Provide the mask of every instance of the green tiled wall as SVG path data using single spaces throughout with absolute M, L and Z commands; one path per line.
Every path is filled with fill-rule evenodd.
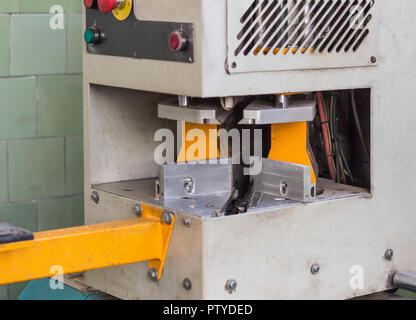
M 0 0 L 0 205 L 0 221 L 7 221 L 33 231 L 40 231 L 84 224 L 83 211 L 83 162 L 82 97 L 82 35 L 81 0 Z M 0 287 L 0 299 L 15 299 L 27 283 L 19 283 Z M 52 29 L 49 24 L 54 15 L 50 12 L 51 6 L 61 5 L 64 11 L 64 29 Z

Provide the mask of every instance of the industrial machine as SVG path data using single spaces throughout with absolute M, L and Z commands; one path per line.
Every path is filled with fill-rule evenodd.
M 62 265 L 65 273 L 84 271 L 82 281 L 87 285 L 122 299 L 347 299 L 389 290 L 401 286 L 412 287 L 416 270 L 416 218 L 413 198 L 416 176 L 414 161 L 416 137 L 413 80 L 415 74 L 412 14 L 416 8 L 414 1 L 360 0 L 84 0 L 84 88 L 85 226 L 36 234 L 33 239 L 0 245 L 0 260 L 6 257 L 8 265 L 14 266 L 31 255 L 34 264 L 44 264 L 33 272 L 22 264 L 5 283 L 52 275 L 47 269 L 51 264 Z

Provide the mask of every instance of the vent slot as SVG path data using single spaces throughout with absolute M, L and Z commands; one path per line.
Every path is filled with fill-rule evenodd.
M 234 37 L 232 43 L 236 44 L 232 50 L 234 57 L 253 56 L 275 56 L 291 54 L 293 55 L 306 54 L 314 56 L 322 55 L 347 53 L 354 54 L 363 44 L 371 33 L 371 27 L 373 20 L 373 8 L 376 0 L 252 0 L 244 10 L 242 15 L 238 17 L 238 31 L 229 36 Z

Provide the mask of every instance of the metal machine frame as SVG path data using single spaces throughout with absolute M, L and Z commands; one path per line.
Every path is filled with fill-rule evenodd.
M 302 60 L 302 54 L 292 55 L 287 69 L 278 63 L 267 69 L 267 59 L 252 65 L 246 60 L 244 71 L 229 65 L 230 17 L 239 16 L 242 9 L 230 13 L 236 0 L 134 0 L 133 5 L 135 17 L 139 20 L 192 24 L 193 61 L 184 63 L 157 59 L 139 59 L 88 53 L 84 47 L 84 106 L 85 220 L 87 225 L 105 223 L 134 218 L 137 206 L 150 207 L 159 212 L 172 213 L 175 221 L 162 275 L 155 273 L 145 261 L 85 272 L 82 279 L 88 285 L 122 299 L 347 299 L 389 290 L 409 278 L 405 272 L 393 277 L 396 270 L 416 272 L 415 238 L 416 220 L 413 198 L 416 175 L 414 163 L 416 130 L 413 102 L 415 68 L 411 63 L 414 57 L 413 24 L 416 2 L 409 0 L 395 1 L 375 0 L 369 42 L 353 57 L 344 54 L 319 56 L 311 68 L 307 68 L 312 57 Z M 337 184 L 318 178 L 317 183 L 326 191 L 307 202 L 283 199 L 272 192 L 250 200 L 256 203 L 241 214 L 223 216 L 221 209 L 229 197 L 228 184 L 221 187 L 221 192 L 167 199 L 155 196 L 155 181 L 159 178 L 160 166 L 154 161 L 153 153 L 158 144 L 154 139 L 155 131 L 161 128 L 173 129 L 180 136 L 180 128 L 170 116 L 158 117 L 158 105 L 173 95 L 207 98 L 352 89 L 371 88 L 370 124 L 371 144 L 371 190 Z M 311 176 L 312 164 L 301 167 L 301 177 Z M 274 174 L 274 162 L 263 173 L 265 180 Z M 362 277 L 362 286 L 352 284 L 358 271 Z M 150 239 L 139 244 L 144 248 L 151 245 Z M 216 123 L 214 111 L 207 115 Z M 303 130 L 296 139 L 307 136 Z M 193 116 L 199 119 L 204 116 L 197 112 Z
M 287 203 L 280 208 L 259 210 L 242 215 L 219 217 L 203 214 L 190 214 L 188 208 L 178 205 L 174 211 L 178 222 L 174 229 L 162 279 L 157 284 L 147 280 L 147 265 L 137 264 L 90 272 L 85 275 L 85 281 L 96 288 L 123 298 L 158 299 L 170 298 L 187 299 L 277 299 L 281 298 L 344 299 L 382 291 L 393 288 L 388 276 L 396 269 L 416 270 L 415 244 L 413 235 L 416 225 L 412 195 L 416 173 L 413 169 L 412 156 L 414 142 L 411 92 L 414 67 L 408 64 L 414 51 L 409 46 L 407 35 L 410 31 L 411 12 L 416 8 L 412 1 L 377 1 L 380 39 L 379 46 L 374 44 L 371 56 L 367 57 L 370 67 L 364 67 L 227 74 L 224 64 L 227 60 L 226 20 L 227 1 L 217 0 L 158 0 L 156 6 L 146 6 L 146 0 L 137 0 L 135 4 L 136 16 L 141 19 L 161 21 L 185 21 L 194 24 L 194 39 L 195 61 L 191 64 L 92 55 L 84 54 L 85 133 L 85 161 L 86 219 L 88 223 L 131 217 L 131 206 L 138 201 L 152 201 L 138 191 L 124 191 L 121 185 L 96 186 L 96 141 L 111 142 L 111 136 L 95 130 L 93 125 L 98 101 L 106 106 L 112 103 L 136 99 L 137 109 L 153 112 L 156 122 L 156 104 L 145 103 L 140 97 L 149 91 L 169 94 L 208 97 L 358 88 L 371 88 L 371 193 L 339 186 L 344 195 L 332 200 L 325 199 L 308 204 Z M 350 289 L 351 266 L 361 265 L 365 273 L 364 289 Z M 152 166 L 136 171 L 136 179 L 157 177 L 157 168 Z M 231 295 L 223 288 L 229 279 L 237 280 L 237 290 Z M 142 153 L 152 152 L 153 147 L 136 135 Z M 91 202 L 89 195 L 94 189 L 100 193 L 101 202 L 98 206 Z M 192 290 L 183 289 L 182 283 L 185 278 L 192 279 Z M 386 261 L 384 254 L 388 248 L 394 249 L 394 258 Z M 313 275 L 310 270 L 313 264 L 320 264 L 320 273 Z M 109 178 L 107 182 L 126 180 L 124 174 Z M 105 159 L 110 148 L 101 147 L 101 154 Z M 198 201 L 190 199 L 189 205 L 198 206 Z M 401 176 L 400 187 L 392 187 Z M 398 144 L 399 137 L 409 137 Z M 143 91 L 131 91 L 114 87 L 126 88 Z M 409 48 L 396 51 L 391 48 Z M 130 98 L 122 99 L 127 93 Z

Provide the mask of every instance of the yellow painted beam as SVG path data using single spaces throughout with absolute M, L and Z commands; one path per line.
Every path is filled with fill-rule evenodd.
M 141 218 L 137 218 L 125 220 L 71 228 L 34 233 L 34 240 L 0 245 L 0 285 L 54 276 L 58 267 L 62 269 L 65 274 L 121 265 L 143 261 L 149 261 L 149 268 L 155 268 L 158 273 L 158 279 L 160 279 L 168 246 L 174 223 L 174 215 L 170 224 L 162 222 L 162 210 L 148 206 L 143 205 L 143 214 Z

